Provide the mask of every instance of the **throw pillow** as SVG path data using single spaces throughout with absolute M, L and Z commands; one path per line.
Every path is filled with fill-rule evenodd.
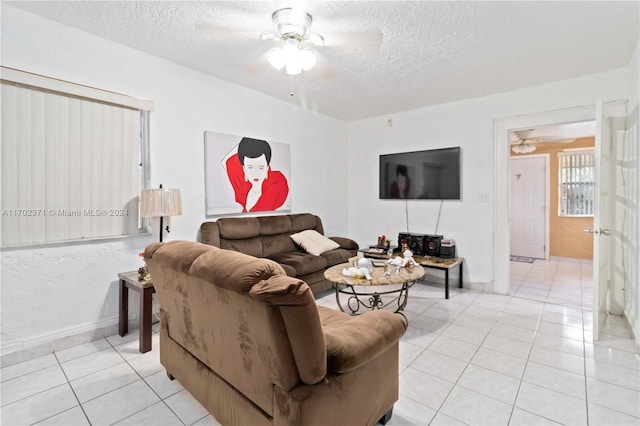
M 305 230 L 291 235 L 292 240 L 299 245 L 308 253 L 315 255 L 320 255 L 328 251 L 339 248 L 339 244 L 314 230 Z

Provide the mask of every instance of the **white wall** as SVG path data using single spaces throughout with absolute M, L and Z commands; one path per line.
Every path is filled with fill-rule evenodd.
M 629 253 L 624 259 L 629 261 L 625 269 L 626 275 L 626 288 L 624 312 L 631 326 L 635 336 L 637 345 L 640 349 L 640 244 L 640 233 L 639 229 L 640 223 L 640 212 L 638 207 L 640 203 L 640 158 L 639 154 L 640 138 L 640 36 L 629 65 L 629 106 L 628 110 L 631 114 L 629 118 L 629 145 L 636 148 L 629 153 L 630 166 L 627 175 L 631 177 L 634 181 L 627 183 L 630 208 L 628 212 L 628 228 L 630 232 L 627 236 L 629 243 L 626 249 Z
M 342 153 L 347 142 L 347 128 L 344 122 L 302 110 L 296 106 L 230 83 L 2 4 L 2 65 L 155 101 L 156 109 L 151 116 L 151 181 L 153 188 L 161 183 L 168 187 L 182 189 L 183 216 L 171 218 L 172 232 L 164 238 L 195 240 L 200 223 L 205 220 L 204 189 L 204 131 L 208 130 L 225 133 L 259 137 L 291 145 L 291 192 L 293 212 L 312 212 L 321 216 L 328 235 L 347 235 L 346 207 L 347 195 L 346 179 L 347 159 Z M 136 254 L 158 238 L 158 223 L 152 224 L 153 235 L 111 242 L 28 249 L 2 250 L 2 351 L 4 364 L 41 353 L 49 353 L 54 346 L 59 347 L 115 333 L 118 315 L 117 272 L 137 269 L 142 263 Z M 131 314 L 135 317 L 137 297 L 131 303 Z M 11 358 L 9 354 L 22 348 L 30 348 Z M 274 79 L 286 77 L 274 72 Z M 83 333 L 78 339 L 68 337 Z
M 493 244 L 494 234 L 502 227 L 508 227 L 507 223 L 494 224 L 494 120 L 504 118 L 593 104 L 598 97 L 606 101 L 627 98 L 629 89 L 628 70 L 620 69 L 608 72 L 494 95 L 433 106 L 382 117 L 363 120 L 349 124 L 349 156 L 351 165 L 348 175 L 350 193 L 349 202 L 349 235 L 361 242 L 374 242 L 377 235 L 385 234 L 397 240 L 397 233 L 406 230 L 405 201 L 378 199 L 378 158 L 379 154 L 455 146 L 462 147 L 462 201 L 444 201 L 437 233 L 456 239 L 458 255 L 465 258 L 464 281 L 476 288 L 494 291 L 494 261 Z M 408 201 L 409 232 L 434 233 L 440 201 Z M 387 118 L 393 118 L 393 127 L 387 127 Z M 507 205 L 495 207 L 509 209 Z

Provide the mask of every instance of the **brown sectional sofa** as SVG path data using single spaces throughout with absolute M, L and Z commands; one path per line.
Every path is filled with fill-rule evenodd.
M 349 258 L 357 255 L 358 244 L 349 238 L 339 237 L 328 237 L 338 243 L 340 247 L 317 256 L 306 252 L 294 243 L 290 236 L 301 231 L 310 229 L 324 234 L 322 222 L 318 216 L 309 213 L 252 217 L 221 218 L 214 222 L 205 222 L 200 225 L 200 242 L 225 249 L 234 250 L 257 257 L 267 258 L 278 262 L 289 276 L 298 278 L 306 282 L 315 294 L 331 288 L 331 283 L 324 278 L 324 271 L 328 268 L 337 264 L 347 262 Z
M 282 267 L 275 262 L 195 242 L 173 241 L 166 243 L 154 243 L 147 247 L 144 255 L 161 305 L 160 340 L 160 360 L 171 378 L 175 377 L 222 425 L 373 425 L 379 420 L 386 424 L 398 395 L 398 341 L 407 329 L 403 316 L 379 309 L 355 317 L 317 304 L 307 284 L 286 274 Z

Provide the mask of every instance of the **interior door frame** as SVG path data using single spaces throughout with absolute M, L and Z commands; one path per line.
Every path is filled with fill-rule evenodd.
M 545 160 L 545 169 L 544 186 L 545 190 L 544 201 L 545 205 L 544 206 L 545 210 L 544 217 L 544 259 L 547 260 L 550 258 L 550 153 L 541 153 L 539 154 L 531 154 L 520 156 L 510 156 L 509 163 L 509 171 L 511 168 L 511 161 L 514 159 L 519 159 L 542 158 Z M 511 244 L 511 235 L 509 238 L 509 244 Z M 511 189 L 509 186 L 509 196 L 511 193 Z M 508 176 L 511 176 L 510 172 Z M 509 203 L 509 209 L 511 206 Z
M 593 104 L 560 110 L 499 119 L 494 120 L 494 254 L 493 258 L 494 276 L 494 292 L 501 294 L 509 295 L 509 282 L 510 266 L 509 262 L 510 242 L 510 211 L 510 166 L 509 135 L 510 131 L 553 125 L 595 120 L 596 114 L 595 101 Z

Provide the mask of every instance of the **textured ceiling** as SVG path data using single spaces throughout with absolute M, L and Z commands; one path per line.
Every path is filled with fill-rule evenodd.
M 53 1 L 3 2 L 62 23 L 164 58 L 318 112 L 349 121 L 397 112 L 450 101 L 490 94 L 627 66 L 638 38 L 639 2 L 481 1 L 470 2 L 424 1 L 292 1 Z M 313 15 L 313 30 L 326 38 L 327 46 L 316 48 L 321 60 L 315 68 L 292 78 L 271 68 L 264 55 L 276 43 L 259 39 L 259 33 L 273 32 L 270 16 L 274 10 L 296 4 Z

